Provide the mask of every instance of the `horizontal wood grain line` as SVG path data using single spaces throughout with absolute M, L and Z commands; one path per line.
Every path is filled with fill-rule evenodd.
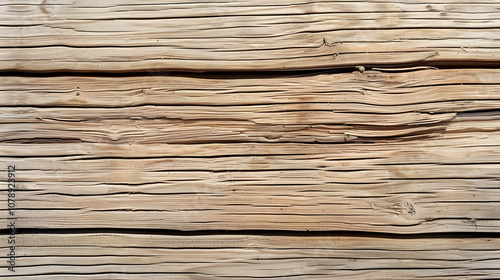
M 431 121 L 427 120 L 425 124 L 405 123 L 391 126 L 379 122 L 385 119 L 380 115 L 368 116 L 372 118 L 373 124 L 369 125 L 351 124 L 261 124 L 243 120 L 205 119 L 197 120 L 159 119 L 118 119 L 66 121 L 58 119 L 40 119 L 32 115 L 20 118 L 16 114 L 14 119 L 0 120 L 3 129 L 0 133 L 0 142 L 17 143 L 62 143 L 66 142 L 113 143 L 127 143 L 150 144 L 166 143 L 173 144 L 184 144 L 262 142 L 273 143 L 335 143 L 358 142 L 395 141 L 411 140 L 417 137 L 435 137 L 446 134 L 464 135 L 476 133 L 499 131 L 500 111 L 492 111 L 462 114 L 449 119 Z M 67 110 L 67 114 L 62 119 L 75 117 L 72 110 Z M 345 115 L 342 117 L 354 122 L 353 118 L 360 115 Z M 94 118 L 95 111 L 87 110 L 89 117 Z M 401 118 L 401 115 L 395 115 L 394 118 Z M 213 112 L 223 114 L 222 110 Z
M 314 237 L 296 236 L 217 235 L 195 236 L 144 235 L 108 233 L 90 234 L 17 234 L 16 241 L 19 267 L 14 275 L 6 269 L 0 272 L 0 276 L 15 279 L 107 279 L 113 277 L 131 279 L 197 279 L 214 279 L 218 278 L 247 279 L 263 278 L 270 279 L 331 279 L 333 274 L 340 279 L 364 278 L 377 279 L 413 279 L 420 277 L 447 279 L 493 279 L 499 277 L 498 256 L 500 245 L 498 239 L 485 237 L 468 239 L 452 238 L 437 239 L 433 238 L 409 239 L 344 236 L 318 236 Z M 8 247 L 0 247 L 3 256 L 8 253 Z
M 124 0 L 104 4 L 96 1 L 86 3 L 65 1 L 55 2 L 46 1 L 42 3 L 29 1 L 0 6 L 3 16 L 0 20 L 0 71 L 25 71 L 48 72 L 54 71 L 109 72 L 153 71 L 173 70 L 178 71 L 260 71 L 302 70 L 352 66 L 376 66 L 413 63 L 422 64 L 441 62 L 469 62 L 498 64 L 500 60 L 497 29 L 500 25 L 500 14 L 491 4 L 466 2 L 457 0 L 438 4 L 431 1 L 421 1 L 409 3 L 365 2 L 347 1 L 343 2 L 317 1 L 310 2 L 292 1 L 269 4 L 246 1 L 236 2 L 219 1 L 207 3 L 185 3 L 149 0 L 133 6 Z

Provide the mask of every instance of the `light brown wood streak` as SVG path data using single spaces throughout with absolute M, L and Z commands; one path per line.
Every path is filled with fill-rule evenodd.
M 97 77 L 0 78 L 0 92 L 14 98 L 2 100 L 0 151 L 5 163 L 16 164 L 20 178 L 19 216 L 27 228 L 81 228 L 112 227 L 199 230 L 209 229 L 344 230 L 402 233 L 451 232 L 495 232 L 500 229 L 498 190 L 500 156 L 498 148 L 500 136 L 498 70 L 470 69 L 466 70 L 431 70 L 397 73 L 370 71 L 308 77 L 253 79 L 213 79 L 170 77 Z
M 472 239 L 452 238 L 445 239 L 429 238 L 405 239 L 362 237 L 326 237 L 230 235 L 179 236 L 120 234 L 101 233 L 97 234 L 19 234 L 19 261 L 23 265 L 16 274 L 23 279 L 158 279 L 220 279 L 225 278 L 245 280 L 258 278 L 271 279 L 352 279 L 495 279 L 500 277 L 499 258 L 500 244 L 497 238 L 476 238 Z M 0 252 L 6 252 L 5 246 Z
M 281 70 L 316 69 L 335 67 L 380 65 L 413 63 L 422 64 L 436 62 L 454 63 L 473 62 L 497 64 L 500 60 L 497 30 L 500 26 L 498 11 L 491 3 L 463 1 L 443 1 L 439 4 L 426 0 L 406 2 L 367 1 L 316 1 L 312 2 L 294 1 L 246 1 L 187 2 L 146 0 L 136 4 L 126 0 L 102 1 L 47 0 L 43 1 L 25 0 L 0 5 L 0 70 L 27 71 L 100 71 L 113 72 L 179 70 L 184 71 Z

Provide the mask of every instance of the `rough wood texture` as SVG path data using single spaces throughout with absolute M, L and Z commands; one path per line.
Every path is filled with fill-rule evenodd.
M 106 71 L 110 72 L 174 70 L 191 71 L 278 70 L 319 69 L 317 68 L 415 63 L 465 63 L 499 64 L 500 56 L 498 8 L 492 3 L 454 0 L 440 1 L 419 0 L 398 2 L 376 1 L 319 1 L 307 2 L 293 0 L 261 1 L 171 1 L 149 0 L 145 1 L 113 0 L 106 1 L 88 0 L 84 1 L 66 0 L 28 0 L 12 1 L 2 0 L 0 6 L 0 70 L 29 71 Z
M 243 79 L 214 79 L 160 76 L 118 77 L 56 77 L 46 78 L 0 77 L 0 93 L 10 97 L 0 99 L 3 121 L 0 140 L 14 142 L 32 138 L 54 138 L 99 143 L 183 143 L 270 142 L 333 143 L 369 141 L 381 138 L 393 140 L 423 136 L 438 135 L 443 133 L 479 131 L 476 126 L 495 126 L 495 110 L 500 108 L 500 70 L 432 70 L 397 73 L 387 73 L 372 71 L 317 76 Z M 467 113 L 465 112 L 493 110 L 489 113 Z M 463 126 L 469 126 L 470 131 L 463 131 Z
M 309 77 L 254 79 L 212 79 L 169 77 L 100 77 L 2 78 L 0 92 L 13 98 L 2 98 L 0 149 L 4 162 L 16 165 L 20 183 L 18 214 L 27 228 L 148 228 L 190 230 L 222 229 L 329 230 L 349 230 L 398 233 L 453 232 L 497 232 L 500 228 L 500 209 L 498 181 L 500 174 L 500 103 L 499 70 L 428 70 L 398 73 L 370 71 Z
M 0 239 L 0 279 L 30 280 L 103 279 L 249 280 L 254 279 L 500 279 L 500 70 L 491 68 L 500 65 L 500 9 L 494 1 L 430 0 L 395 1 L 297 0 L 174 1 L 156 0 L 0 0 L 0 133 L 0 155 L 2 179 L 0 219 L 5 226 Z M 15 165 L 16 192 L 11 182 Z
M 17 275 L 23 279 L 46 279 L 55 280 L 78 279 L 156 279 L 208 280 L 213 279 L 291 279 L 295 280 L 316 279 L 392 279 L 498 279 L 500 275 L 500 241 L 494 238 L 451 238 L 447 239 L 431 238 L 406 239 L 392 238 L 273 236 L 235 235 L 206 235 L 186 236 L 115 234 L 23 234 L 18 236 L 19 244 L 18 251 L 21 256 L 18 261 L 23 264 Z M 2 248 L 0 252 L 5 253 L 7 248 Z

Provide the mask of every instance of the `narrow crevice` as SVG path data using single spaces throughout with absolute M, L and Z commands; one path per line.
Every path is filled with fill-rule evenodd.
M 228 236 L 233 235 L 252 236 L 277 236 L 316 237 L 349 237 L 372 238 L 397 239 L 422 239 L 471 238 L 500 238 L 500 233 L 490 232 L 451 232 L 429 233 L 415 233 L 411 234 L 355 231 L 317 231 L 307 230 L 303 231 L 287 230 L 199 230 L 189 231 L 166 229 L 121 228 L 69 228 L 59 229 L 37 228 L 17 228 L 17 234 L 89 234 L 125 234 L 144 235 L 199 236 L 223 235 Z M 0 235 L 6 235 L 10 234 L 10 229 L 1 229 Z
M 357 70 L 355 67 L 338 67 L 340 68 L 328 69 L 296 70 L 270 71 L 229 71 L 225 70 L 217 71 L 199 71 L 195 72 L 179 71 L 164 71 L 156 69 L 141 71 L 108 72 L 86 71 L 46 71 L 42 72 L 32 71 L 0 71 L 0 75 L 5 76 L 35 77 L 39 77 L 43 78 L 48 77 L 62 76 L 79 77 L 109 77 L 113 78 L 155 76 L 169 76 L 204 79 L 224 79 L 228 80 L 233 79 L 260 79 L 286 77 L 314 76 L 320 74 L 335 74 L 350 73 Z

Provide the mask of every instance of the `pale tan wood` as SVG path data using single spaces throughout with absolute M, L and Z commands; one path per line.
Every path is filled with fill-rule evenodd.
M 190 2 L 146 0 L 139 3 L 126 0 L 110 1 L 39 0 L 5 1 L 0 2 L 0 70 L 27 71 L 106 71 L 110 72 L 179 70 L 184 71 L 291 70 L 415 63 L 463 63 L 496 64 L 500 61 L 498 29 L 500 25 L 497 8 L 490 3 L 457 0 L 440 2 L 425 0 L 395 2 L 379 1 L 316 1 L 312 2 L 292 1 L 230 1 Z
M 352 230 L 407 233 L 456 231 L 477 232 L 498 231 L 500 224 L 498 218 L 498 202 L 493 198 L 498 196 L 498 135 L 492 139 L 490 134 L 488 140 L 469 136 L 459 141 L 433 141 L 425 145 L 362 145 L 340 148 L 336 145 L 262 144 L 257 147 L 251 144 L 185 145 L 171 145 L 157 146 L 85 144 L 22 145 L 18 144 L 3 145 L 3 149 L 11 151 L 21 150 L 31 156 L 24 158 L 7 157 L 3 160 L 9 164 L 16 164 L 21 182 L 17 200 L 24 207 L 16 212 L 25 227 L 58 228 L 128 227 L 190 230 L 219 229 Z M 216 155 L 208 157 L 200 156 L 207 153 Z M 459 147 L 447 147 L 459 143 Z
M 181 236 L 148 234 L 117 234 L 103 232 L 98 234 L 18 234 L 17 239 L 18 267 L 16 273 L 11 273 L 5 269 L 0 270 L 0 276 L 16 279 L 202 279 L 259 279 L 347 279 L 413 279 L 420 278 L 443 279 L 495 279 L 500 277 L 499 255 L 500 243 L 497 238 L 465 238 L 453 237 L 444 239 L 424 237 L 413 239 L 389 237 L 374 237 L 322 236 L 318 237 L 296 236 L 216 235 Z M 3 246 L 0 251 L 4 255 L 8 252 Z
M 217 229 L 330 230 L 345 230 L 404 233 L 447 232 L 497 232 L 500 228 L 499 192 L 500 160 L 499 70 L 491 69 L 428 70 L 397 73 L 370 71 L 308 77 L 280 77 L 264 79 L 211 79 L 180 77 L 52 77 L 48 78 L 20 77 L 0 78 L 0 92 L 13 98 L 1 98 L 0 154 L 4 163 L 17 165 L 20 183 L 18 215 L 26 228 L 136 228 L 194 230 Z M 5 210 L 0 217 L 8 217 Z
M 105 143 L 170 143 L 265 142 L 340 143 L 390 137 L 401 138 L 434 134 L 438 135 L 467 119 L 456 114 L 466 111 L 493 110 L 500 106 L 500 87 L 497 82 L 500 77 L 500 70 L 432 70 L 403 73 L 386 73 L 371 71 L 308 77 L 288 77 L 261 79 L 211 79 L 179 77 L 123 77 L 119 78 L 73 77 L 32 78 L 6 77 L 0 78 L 0 92 L 10 97 L 0 100 L 0 105 L 10 107 L 2 109 L 2 128 L 0 135 L 2 141 L 17 141 L 34 138 L 60 138 L 79 141 Z M 481 117 L 482 126 L 489 124 L 495 128 L 497 120 L 494 114 L 491 118 Z

